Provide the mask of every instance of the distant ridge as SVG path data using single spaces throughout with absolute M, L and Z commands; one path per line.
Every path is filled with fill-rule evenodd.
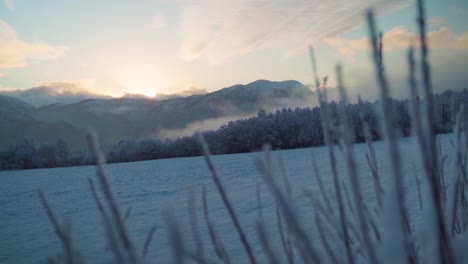
M 255 114 L 261 109 L 272 110 L 287 107 L 305 106 L 315 101 L 314 93 L 306 86 L 299 82 L 292 80 L 276 82 L 265 80 L 258 80 L 247 84 L 238 84 L 205 94 L 159 100 L 155 100 L 147 98 L 134 98 L 88 99 L 69 104 L 61 103 L 50 104 L 37 108 L 20 100 L 7 96 L 0 97 L 9 104 L 2 104 L 0 114 L 3 118 L 2 131 L 6 127 L 14 127 L 15 120 L 21 117 L 24 127 L 29 122 L 50 132 L 48 136 L 41 136 L 40 139 L 48 141 L 61 138 L 69 138 L 68 133 L 75 135 L 90 128 L 96 129 L 104 144 L 113 144 L 123 139 L 149 137 L 158 137 L 160 130 L 183 129 L 190 123 L 229 116 L 243 117 Z M 18 133 L 13 129 L 8 129 L 3 135 L 0 148 L 8 144 L 4 139 Z M 55 131 L 57 124 L 61 124 L 63 133 Z M 20 133 L 19 137 L 33 136 L 35 133 L 27 133 L 23 135 Z M 9 111 L 5 109 L 17 109 Z
M 0 150 L 3 150 L 12 145 L 18 144 L 26 139 L 44 143 L 51 143 L 61 139 L 66 141 L 70 144 L 76 146 L 85 144 L 84 132 L 80 129 L 75 127 L 68 123 L 63 121 L 49 122 L 45 122 L 38 118 L 38 110 L 37 108 L 18 99 L 8 96 L 0 95 Z

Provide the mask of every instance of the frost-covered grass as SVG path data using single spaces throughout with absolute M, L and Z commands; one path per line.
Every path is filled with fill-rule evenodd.
M 420 174 L 403 167 L 405 153 L 401 153 L 401 144 L 390 98 L 390 89 L 383 66 L 382 53 L 382 43 L 378 36 L 372 12 L 367 14 L 370 38 L 373 49 L 372 56 L 380 89 L 381 128 L 385 137 L 385 164 L 380 164 L 370 134 L 367 138 L 366 168 L 372 179 L 372 183 L 365 182 L 358 166 L 361 155 L 355 152 L 350 126 L 345 108 L 340 108 L 338 125 L 329 116 L 325 81 L 321 83 L 313 60 L 317 89 L 320 99 L 322 122 L 329 164 L 329 174 L 325 175 L 314 169 L 311 173 L 316 181 L 318 193 L 312 193 L 305 187 L 302 199 L 298 200 L 282 168 L 281 160 L 273 159 L 269 147 L 265 146 L 263 157 L 256 162 L 263 184 L 257 188 L 257 195 L 251 197 L 252 203 L 256 203 L 258 216 L 255 220 L 254 228 L 246 229 L 241 223 L 229 186 L 225 185 L 210 155 L 209 148 L 200 137 L 200 142 L 212 179 L 231 224 L 229 228 L 235 233 L 245 262 L 292 263 L 468 263 L 468 238 L 467 234 L 468 216 L 467 183 L 468 123 L 463 106 L 459 109 L 454 121 L 456 125 L 452 145 L 454 161 L 452 169 L 445 166 L 446 159 L 434 133 L 434 106 L 431 99 L 432 90 L 425 30 L 424 4 L 418 0 L 418 11 L 419 35 L 421 43 L 419 61 L 415 60 L 413 47 L 408 52 L 408 74 L 413 128 L 419 156 L 414 167 L 424 168 Z M 169 244 L 166 250 L 172 252 L 172 262 L 216 263 L 221 262 L 232 263 L 233 255 L 240 252 L 230 252 L 228 244 L 234 242 L 223 240 L 208 206 L 206 189 L 202 187 L 201 198 L 194 191 L 189 198 L 189 232 L 185 232 L 170 209 L 165 212 L 164 226 L 158 227 L 167 230 Z M 115 263 L 143 263 L 157 260 L 145 259 L 157 227 L 151 227 L 141 247 L 136 246 L 128 229 L 126 218 L 129 214 L 122 210 L 111 187 L 104 164 L 104 155 L 100 152 L 95 136 L 90 136 L 89 141 L 97 160 L 97 179 L 89 178 L 90 189 L 103 222 L 108 249 L 113 254 Z M 70 236 L 69 228 L 60 222 L 47 201 L 46 195 L 40 192 L 40 199 L 63 246 L 63 250 L 59 257 L 49 259 L 53 262 L 80 263 L 82 259 Z M 263 187 L 268 190 L 270 196 L 275 205 L 269 208 L 275 210 L 276 226 L 267 223 L 266 214 L 272 214 L 263 209 Z M 346 90 L 340 67 L 337 67 L 337 77 L 341 98 L 340 104 L 344 106 L 347 102 Z M 303 213 L 300 209 L 305 202 L 310 203 L 313 209 L 312 215 Z M 417 207 L 409 206 L 411 191 L 417 191 Z M 326 176 L 332 179 L 332 189 L 323 186 L 323 180 Z M 202 218 L 196 210 L 195 201 L 202 203 Z M 408 185 L 409 177 L 417 182 L 416 190 Z M 369 187 L 376 199 L 369 199 Z M 207 237 L 201 234 L 202 230 L 209 232 Z M 419 102 L 418 96 L 425 98 Z M 382 166 L 388 170 L 383 173 Z M 338 166 L 339 161 L 345 164 Z

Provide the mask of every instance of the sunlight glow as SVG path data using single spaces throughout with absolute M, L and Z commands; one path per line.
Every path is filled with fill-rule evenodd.
M 162 78 L 162 74 L 158 74 L 158 73 L 154 66 L 150 65 L 140 64 L 131 64 L 133 65 L 128 65 L 119 69 L 115 69 L 113 74 L 115 83 L 119 85 L 121 89 L 120 96 L 128 94 L 138 94 L 151 97 L 155 96 L 159 92 L 165 90 L 168 85 L 167 81 Z

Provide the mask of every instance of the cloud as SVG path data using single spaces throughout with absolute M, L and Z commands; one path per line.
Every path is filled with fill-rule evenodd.
M 441 27 L 443 28 L 428 32 L 427 35 L 428 45 L 430 49 L 468 50 L 468 31 L 460 35 L 455 35 L 449 28 Z M 383 37 L 383 43 L 384 51 L 388 51 L 396 49 L 407 49 L 411 44 L 415 46 L 419 46 L 418 36 L 407 31 L 404 27 L 400 26 L 401 27 L 396 27 L 385 33 Z M 352 59 L 357 52 L 362 51 L 368 51 L 370 47 L 368 38 L 353 39 L 337 38 L 324 38 L 323 42 L 336 49 L 347 58 Z
M 0 88 L 0 94 L 2 94 L 14 97 L 36 106 L 39 106 L 56 103 L 72 103 L 91 98 L 110 98 L 107 96 L 93 92 L 95 85 L 95 79 L 85 79 L 87 80 L 65 81 L 52 81 L 41 83 L 29 89 L 10 89 Z
M 36 88 L 40 88 L 41 87 L 47 90 L 49 95 L 54 96 L 62 95 L 67 94 L 73 95 L 78 94 L 94 94 L 90 91 L 95 88 L 95 79 L 83 79 L 85 80 L 67 81 L 51 81 L 45 82 L 38 84 Z
M 199 95 L 208 93 L 209 92 L 205 89 L 191 84 L 185 88 L 181 91 L 176 92 L 172 93 L 158 93 L 153 96 L 149 96 L 141 94 L 128 92 L 124 90 L 122 91 L 122 95 L 119 97 L 132 98 L 143 98 L 159 100 L 171 99 L 172 98 L 186 97 L 194 95 Z
M 434 26 L 442 26 L 446 24 L 446 21 L 443 19 L 439 17 L 440 18 L 433 18 L 427 19 L 426 23 L 429 25 Z
M 4 0 L 4 2 L 6 6 L 10 11 L 14 11 L 15 9 L 15 5 L 13 0 Z
M 318 42 L 325 37 L 331 37 L 360 25 L 363 21 L 363 13 L 367 8 L 372 7 L 382 11 L 387 11 L 400 8 L 410 1 L 406 0 L 357 0 L 353 1 L 343 0 L 293 0 L 289 1 L 277 0 L 240 0 L 236 1 L 224 0 L 208 0 L 187 5 L 182 8 L 179 24 L 179 32 L 181 39 L 180 55 L 187 60 L 193 60 L 200 57 L 204 57 L 212 64 L 222 63 L 231 58 L 245 54 L 266 47 L 285 47 L 289 50 L 296 50 Z
M 464 50 L 468 50 L 468 31 L 463 33 L 462 35 L 455 35 L 450 29 L 446 28 L 441 28 L 434 31 L 429 32 L 427 36 L 430 48 L 437 49 L 443 49 Z
M 0 72 L 0 78 L 6 77 L 6 74 Z
M 193 122 L 188 124 L 182 129 L 161 129 L 158 133 L 157 138 L 164 138 L 175 139 L 179 137 L 192 136 L 194 133 L 219 129 L 222 125 L 227 124 L 228 122 L 250 117 L 249 114 L 245 116 L 228 116 L 219 118 L 207 119 L 200 121 Z
M 466 62 L 468 59 L 468 52 L 464 51 L 462 52 L 455 50 L 442 50 L 439 52 L 431 52 L 429 60 L 431 67 L 431 78 L 434 92 L 439 93 L 449 89 L 456 91 L 460 91 L 467 88 L 468 76 L 466 73 Z M 358 67 L 344 67 L 344 76 L 350 99 L 356 98 L 359 93 L 364 100 L 376 100 L 379 96 L 378 84 L 374 72 L 376 71 L 370 63 L 364 67 L 361 65 Z M 404 99 L 409 97 L 408 72 L 407 58 L 404 56 L 395 56 L 391 60 L 387 60 L 385 64 L 385 69 L 387 73 L 387 80 L 390 87 L 390 92 L 392 97 Z
M 159 29 L 163 28 L 166 24 L 166 18 L 162 15 L 158 15 L 154 16 L 151 23 L 151 27 L 155 29 Z
M 22 40 L 19 37 L 12 27 L 4 21 L 0 20 L 0 68 L 9 68 L 22 67 L 26 65 L 28 60 L 48 60 L 55 59 L 65 54 L 68 49 L 67 47 L 59 46 L 52 46 L 43 41 L 37 41 L 29 43 Z
M 181 91 L 178 92 L 165 94 L 166 93 L 159 93 L 155 95 L 155 98 L 160 100 L 165 99 L 180 97 L 185 97 L 195 95 L 199 95 L 208 93 L 207 89 L 201 88 L 192 84 L 188 86 Z

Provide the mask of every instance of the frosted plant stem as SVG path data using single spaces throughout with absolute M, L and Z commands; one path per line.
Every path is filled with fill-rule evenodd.
M 268 259 L 268 263 L 276 264 L 279 263 L 279 259 L 274 252 L 274 251 L 271 245 L 271 240 L 267 231 L 265 227 L 259 219 L 256 224 L 258 236 L 261 244 L 263 248 L 266 253 Z
M 304 194 L 311 202 L 315 210 L 316 208 L 318 213 L 320 217 L 321 216 L 326 219 L 325 223 L 327 223 L 330 230 L 335 230 L 337 225 L 338 226 L 341 224 L 331 217 L 319 202 L 315 199 L 310 191 L 306 190 L 304 190 Z M 359 239 L 359 234 L 358 234 L 353 222 L 348 221 L 347 223 L 350 236 L 350 240 L 353 236 L 357 239 Z M 341 241 L 344 243 L 346 242 L 342 233 L 340 233 L 340 230 L 336 230 Z M 330 235 L 332 234 L 327 234 Z
M 317 64 L 313 47 L 309 47 L 309 54 L 312 67 L 313 74 L 315 81 L 316 88 L 317 90 L 320 86 L 320 77 L 319 77 Z
M 450 241 L 448 238 L 445 222 L 443 215 L 441 200 L 440 184 L 437 173 L 438 171 L 437 166 L 438 162 L 435 137 L 434 132 L 435 126 L 434 115 L 435 117 L 432 95 L 432 87 L 428 57 L 428 52 L 426 36 L 426 28 L 424 4 L 422 0 L 417 0 L 419 34 L 421 57 L 421 65 L 423 89 L 425 94 L 427 115 L 426 118 L 428 127 L 426 129 L 426 135 L 428 151 L 426 154 L 429 155 L 430 165 L 427 169 L 427 174 L 429 178 L 432 195 L 434 198 L 434 204 L 436 211 L 436 215 L 437 231 L 440 243 L 439 244 L 441 263 L 454 263 L 453 253 Z
M 228 264 L 230 263 L 230 259 L 227 253 L 221 240 L 220 240 L 216 230 L 210 219 L 209 214 L 207 201 L 206 194 L 206 190 L 205 186 L 203 186 L 202 193 L 202 198 L 203 210 L 205 219 L 208 229 L 209 234 L 213 247 L 215 250 L 216 255 L 226 263 Z
M 201 135 L 199 135 L 199 139 L 205 159 L 212 176 L 213 181 L 214 181 L 219 193 L 232 221 L 237 232 L 240 238 L 242 244 L 246 252 L 249 259 L 250 263 L 254 264 L 256 262 L 254 254 L 245 234 L 240 225 L 238 218 L 230 201 L 228 197 L 224 187 L 212 162 L 210 157 L 210 153 L 207 145 L 205 141 Z
M 330 200 L 327 194 L 326 194 L 321 175 L 319 171 L 315 160 L 313 158 L 312 162 L 313 168 L 315 174 L 315 178 L 319 187 L 319 190 L 323 200 L 330 214 L 333 214 L 333 210 L 331 205 Z
M 125 212 L 124 216 L 124 220 L 127 221 L 131 214 L 132 208 L 130 205 Z
M 419 148 L 423 157 L 427 150 L 426 141 L 423 131 L 422 122 L 421 124 L 422 118 L 420 108 L 420 104 L 418 100 L 417 87 L 417 83 L 415 75 L 416 69 L 415 61 L 414 56 L 414 50 L 411 46 L 408 52 L 409 78 L 409 82 L 410 98 L 412 109 L 412 122 L 415 135 L 419 145 Z M 425 162 L 425 160 L 422 161 Z
M 438 167 L 439 171 L 438 172 L 441 189 L 442 198 L 443 204 L 446 204 L 447 202 L 447 187 L 446 183 L 444 167 L 447 157 L 446 155 L 442 155 L 441 150 L 441 142 L 439 137 L 438 144 L 438 148 L 437 148 L 439 152 L 438 159 L 438 163 L 439 161 Z
M 263 208 L 261 194 L 261 185 L 259 184 L 257 184 L 256 189 L 256 198 L 257 204 L 258 218 L 261 220 L 263 220 Z
M 422 118 L 420 108 L 420 103 L 418 99 L 417 90 L 417 83 L 415 75 L 416 69 L 415 71 L 416 66 L 414 58 L 414 51 L 413 47 L 410 47 L 408 53 L 409 78 L 408 78 L 410 94 L 411 115 L 413 127 L 413 132 L 415 136 L 418 143 L 420 154 L 422 158 L 423 167 L 425 171 L 425 175 L 428 175 L 428 170 L 430 166 L 430 161 L 427 157 L 428 155 L 427 140 L 424 135 L 422 123 Z M 416 185 L 418 193 L 419 207 L 422 212 L 423 210 L 423 205 L 421 193 L 421 186 L 415 164 L 413 162 L 413 166 L 414 176 L 416 181 Z M 433 209 L 430 207 L 425 209 L 429 211 Z M 428 178 L 430 186 L 432 181 Z M 413 256 L 417 257 L 416 252 Z M 430 199 L 434 199 L 433 195 Z M 430 219 L 428 223 L 434 219 Z M 433 204 L 434 202 L 428 204 Z
M 345 105 L 348 101 L 342 78 L 341 66 L 337 65 L 336 70 L 337 78 L 340 95 L 339 111 L 341 130 L 341 139 L 343 142 L 346 162 L 349 174 L 353 197 L 356 208 L 359 226 L 360 226 L 360 235 L 363 240 L 364 247 L 366 251 L 370 263 L 377 263 L 377 258 L 369 233 L 367 219 L 364 212 L 366 205 L 363 200 L 362 196 L 362 192 L 360 184 L 360 179 L 357 172 L 352 145 L 353 137 L 351 128 L 348 117 L 345 111 Z M 351 206 L 351 200 L 350 202 L 350 208 Z
M 328 109 L 326 99 L 326 91 L 322 92 L 318 88 L 317 91 L 319 96 L 320 112 L 325 142 L 328 148 L 328 154 L 332 171 L 332 176 L 335 195 L 338 207 L 338 214 L 340 222 L 341 231 L 342 235 L 343 233 L 347 260 L 349 264 L 354 264 L 354 257 L 352 251 L 351 251 L 349 231 L 348 229 L 346 212 L 344 208 L 342 195 L 336 166 L 336 162 L 334 148 L 332 144 L 332 133 L 330 127 L 330 121 L 328 113 Z
M 345 200 L 348 206 L 349 210 L 351 214 L 351 219 L 352 217 L 354 221 L 355 220 L 354 217 L 356 217 L 356 216 L 353 204 L 353 200 L 352 200 L 350 195 L 349 194 L 348 189 L 344 181 L 342 181 L 341 184 L 344 194 L 346 199 Z
M 40 200 L 54 229 L 56 233 L 60 239 L 63 245 L 65 250 L 65 254 L 66 262 L 71 264 L 76 263 L 74 258 L 72 242 L 69 232 L 67 232 L 67 229 L 63 228 L 60 224 L 51 207 L 50 206 L 44 193 L 41 189 L 38 192 Z
M 322 224 L 322 222 L 319 215 L 316 215 L 315 218 L 315 224 L 316 224 L 318 228 L 319 236 L 324 246 L 324 248 L 329 258 L 331 263 L 339 263 L 339 262 L 333 251 L 327 238 L 328 237 L 325 233 L 324 231 L 324 227 Z
M 457 174 L 456 193 L 454 199 L 453 217 L 452 228 L 452 234 L 466 232 L 466 210 L 468 206 L 466 198 L 466 189 L 468 181 L 467 177 L 466 166 L 467 168 L 468 139 L 466 136 L 468 135 L 467 126 L 468 122 L 466 121 L 465 114 L 464 105 L 462 105 L 459 110 L 455 118 L 456 121 L 455 126 L 456 140 L 457 138 L 456 151 L 457 152 L 456 159 L 456 166 Z
M 467 129 L 468 121 L 465 116 L 465 105 L 461 105 L 460 109 L 457 115 L 456 133 L 457 135 L 457 154 L 456 158 L 457 165 L 456 165 L 459 170 L 459 172 L 463 178 L 465 183 L 468 183 L 468 179 L 466 170 L 468 154 L 468 133 Z M 465 137 L 462 136 L 465 135 Z
M 374 188 L 376 195 L 378 207 L 378 210 L 381 211 L 383 206 L 382 195 L 383 197 L 384 193 L 379 174 L 378 169 L 376 158 L 375 150 L 373 146 L 371 133 L 369 124 L 368 123 L 363 121 L 364 131 L 365 138 L 368 149 L 368 153 L 366 153 L 366 158 L 367 162 L 372 174 L 373 178 Z
M 168 229 L 168 239 L 170 243 L 170 247 L 173 257 L 173 263 L 181 264 L 185 263 L 185 259 L 186 251 L 180 231 L 180 229 L 177 223 L 175 216 L 171 210 L 167 210 L 165 214 L 165 222 Z
M 150 229 L 146 237 L 143 248 L 142 253 L 142 257 L 145 258 L 146 256 L 150 245 L 153 237 L 157 229 L 157 226 L 154 224 L 153 224 Z
M 375 237 L 378 242 L 381 242 L 381 234 L 377 224 L 375 218 L 373 218 L 371 212 L 369 212 L 369 208 L 367 207 L 363 208 L 365 209 L 366 215 L 372 231 L 374 232 Z
M 383 69 L 380 64 L 379 53 L 377 43 L 376 28 L 372 11 L 368 11 L 367 18 L 370 40 L 372 48 L 373 59 L 376 71 L 377 78 L 380 88 L 380 96 L 382 109 L 383 127 L 386 145 L 389 151 L 391 172 L 393 183 L 389 184 L 390 192 L 386 195 L 393 196 L 387 198 L 388 204 L 384 205 L 385 215 L 385 220 L 388 224 L 384 228 L 391 228 L 391 225 L 396 225 L 395 232 L 392 231 L 394 238 L 386 242 L 391 245 L 392 249 L 389 248 L 390 251 L 396 250 L 401 253 L 400 256 L 404 258 L 396 261 L 402 263 L 410 260 L 413 246 L 409 236 L 409 231 L 404 227 L 406 226 L 407 212 L 405 204 L 406 200 L 404 183 L 402 179 L 402 173 L 400 156 L 398 146 L 399 142 L 397 132 L 398 130 L 395 123 L 393 104 L 390 97 L 388 84 Z M 403 243 L 398 244 L 398 240 Z
M 195 195 L 195 191 L 194 187 L 191 187 L 189 195 L 188 204 L 190 215 L 191 231 L 193 238 L 194 241 L 196 245 L 196 254 L 201 263 L 205 263 L 205 258 L 203 241 L 201 239 L 200 231 L 198 221 L 198 217 L 196 211 L 195 200 L 196 202 Z
M 134 247 L 128 235 L 120 209 L 119 205 L 114 195 L 110 184 L 108 178 L 107 172 L 104 167 L 105 162 L 105 158 L 103 154 L 99 149 L 96 135 L 93 133 L 89 133 L 87 137 L 89 145 L 96 158 L 96 167 L 98 178 L 103 189 L 105 196 L 110 208 L 112 217 L 110 218 L 115 222 L 115 226 L 116 226 L 119 233 L 119 237 L 123 244 L 125 250 L 128 254 L 129 262 L 136 263 L 138 262 L 137 254 L 135 252 Z
M 276 206 L 276 214 L 278 229 L 279 235 L 280 233 L 280 238 L 283 249 L 285 252 L 287 257 L 288 263 L 292 264 L 293 262 L 294 264 L 294 257 L 292 249 L 290 243 L 286 242 L 282 220 L 279 208 L 280 207 Z
M 310 200 L 314 208 L 314 212 L 315 210 L 319 213 L 323 215 L 327 218 L 328 221 L 331 221 L 330 216 L 329 216 L 327 211 L 318 200 L 314 198 L 314 196 L 310 190 L 304 189 L 303 192 L 306 197 Z
M 280 173 L 288 196 L 291 197 L 292 189 L 288 179 L 283 159 L 280 153 L 279 152 L 277 159 L 280 170 L 281 173 Z
M 98 196 L 96 188 L 94 182 L 92 178 L 88 178 L 88 180 L 92 194 L 103 220 L 103 224 L 108 238 L 108 242 L 111 249 L 114 254 L 117 263 L 126 263 L 125 257 L 123 255 L 123 250 L 121 247 L 121 242 L 118 238 L 118 234 L 115 230 L 115 226 L 105 209 L 101 201 Z
M 408 52 L 409 78 L 410 98 L 412 108 L 412 123 L 414 128 L 414 132 L 418 143 L 420 152 L 424 166 L 426 176 L 429 165 L 429 161 L 426 156 L 428 151 L 427 146 L 426 139 L 424 135 L 421 121 L 422 119 L 420 108 L 420 104 L 417 98 L 417 83 L 415 75 L 416 69 L 415 71 L 416 66 L 414 58 L 414 50 L 411 46 Z M 421 203 L 419 208 L 423 208 L 422 203 Z M 418 175 L 415 175 L 417 181 L 418 179 Z M 418 184 L 418 189 L 420 189 L 420 184 Z M 417 173 L 415 168 L 414 167 L 415 173 Z
M 295 213 L 292 207 L 292 205 L 276 183 L 273 177 L 271 169 L 271 159 L 269 150 L 268 146 L 264 146 L 264 166 L 260 168 L 262 172 L 261 175 L 269 188 L 279 207 L 286 220 L 288 226 L 291 230 L 294 238 L 299 248 L 301 255 L 306 263 L 322 263 L 321 259 L 318 253 L 312 245 L 307 235 L 300 222 L 299 223 L 299 218 Z
M 421 190 L 421 184 L 419 178 L 419 176 L 417 172 L 415 163 L 413 161 L 413 172 L 415 179 L 415 184 L 417 188 L 418 196 L 419 207 L 421 211 L 423 210 L 423 206 Z
M 278 256 L 275 254 L 270 242 L 270 238 L 265 226 L 263 224 L 263 213 L 260 184 L 257 184 L 256 192 L 257 202 L 258 218 L 256 226 L 257 228 L 257 232 L 259 239 L 268 258 L 269 263 L 278 263 Z M 281 234 L 283 249 L 286 257 L 289 254 L 286 248 L 282 231 L 282 227 L 280 230 Z
M 464 181 L 459 177 L 457 177 L 455 184 L 455 188 L 453 200 L 452 215 L 452 226 L 451 230 L 452 234 L 452 237 L 461 230 L 459 230 L 459 225 L 457 220 L 458 216 L 458 210 L 459 202 L 460 190 L 462 187 L 461 181 Z

